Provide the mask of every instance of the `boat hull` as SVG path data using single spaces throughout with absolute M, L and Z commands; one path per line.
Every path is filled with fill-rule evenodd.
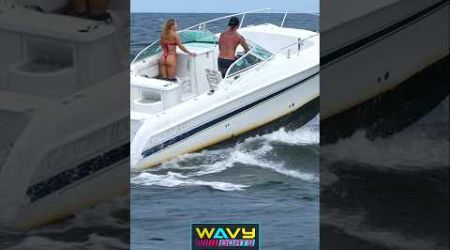
M 129 192 L 129 180 L 123 176 L 129 176 L 129 158 L 121 162 L 108 167 L 66 187 L 50 194 L 36 201 L 24 204 L 19 207 L 12 207 L 10 212 L 15 215 L 10 218 L 6 219 L 5 224 L 17 230 L 23 230 L 36 227 L 63 219 L 81 209 L 95 205 L 105 200 L 105 197 L 119 197 Z
M 416 15 L 401 18 L 396 23 L 392 23 L 381 29 L 375 30 L 364 38 L 341 48 L 332 53 L 327 54 L 321 58 L 321 74 L 323 81 L 321 91 L 321 120 L 338 114 L 380 94 L 394 88 L 416 73 L 449 54 L 449 7 L 448 3 L 438 3 L 433 6 L 417 11 Z M 345 34 L 345 26 L 351 29 L 351 24 L 344 24 L 340 29 Z M 389 6 L 381 12 L 389 14 Z M 327 31 L 322 34 L 327 42 Z M 352 72 L 352 74 L 346 74 L 342 72 Z M 359 22 L 357 19 L 351 22 Z
M 192 127 L 187 129 L 190 131 L 197 131 L 197 132 L 166 147 L 156 152 L 152 152 L 146 151 L 142 152 L 143 158 L 134 168 L 141 170 L 152 167 L 186 153 L 190 153 L 232 138 L 269 123 L 288 114 L 292 113 L 319 96 L 319 74 L 317 72 L 305 78 L 297 78 L 293 84 L 278 83 L 273 85 L 283 86 L 276 91 L 267 94 L 263 97 L 246 104 L 237 109 L 228 109 L 227 114 L 221 116 L 225 118 L 219 118 L 213 113 L 218 111 L 216 110 L 203 114 L 203 116 L 216 117 L 201 125 L 204 129 L 199 130 L 198 127 Z M 168 137 L 166 141 L 172 139 Z M 255 93 L 256 95 L 262 93 Z

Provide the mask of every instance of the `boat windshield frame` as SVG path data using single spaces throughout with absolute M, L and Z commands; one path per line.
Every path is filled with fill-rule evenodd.
M 274 57 L 274 54 L 265 49 L 249 40 L 247 40 L 247 44 L 252 48 L 242 56 L 241 56 L 234 62 L 230 66 L 227 71 L 225 75 L 225 79 L 233 77 L 241 73 L 268 61 Z M 233 69 L 237 67 L 239 69 L 233 72 Z M 256 52 L 263 52 L 263 54 Z M 254 57 L 251 59 L 249 58 Z
M 239 29 L 243 27 L 246 19 L 246 15 L 249 14 L 265 12 L 268 13 L 268 11 L 275 11 L 273 12 L 269 12 L 272 13 L 283 14 L 283 18 L 278 26 L 280 27 L 284 27 L 288 15 L 291 14 L 305 14 L 314 15 L 318 16 L 320 14 L 316 13 L 299 12 L 293 11 L 280 11 L 274 10 L 271 8 L 262 8 L 264 9 L 260 9 L 233 14 L 220 17 L 205 21 L 194 25 L 183 30 L 206 30 L 207 23 L 208 24 L 213 23 L 222 20 L 238 16 L 242 16 L 242 18 L 239 25 Z M 314 31 L 317 32 L 319 31 Z
M 240 23 L 239 27 L 240 29 L 243 25 L 247 14 L 263 12 L 270 10 L 272 10 L 269 8 L 265 8 L 263 9 L 259 9 L 250 11 L 242 12 L 234 14 L 224 16 L 212 19 L 196 24 L 185 29 L 183 30 L 196 30 L 194 29 L 201 30 L 206 30 L 206 25 L 210 23 L 212 23 L 226 19 L 233 17 L 239 16 L 243 16 Z

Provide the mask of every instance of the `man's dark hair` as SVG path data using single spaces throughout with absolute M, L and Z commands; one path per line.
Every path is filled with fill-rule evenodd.
M 235 17 L 231 17 L 228 24 L 229 27 L 233 27 L 233 28 L 239 25 L 240 23 L 240 22 L 239 18 Z

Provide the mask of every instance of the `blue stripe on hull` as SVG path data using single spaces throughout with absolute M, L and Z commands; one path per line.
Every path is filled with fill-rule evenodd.
M 230 118 L 251 108 L 274 97 L 279 95 L 291 89 L 312 78 L 318 75 L 318 72 L 306 78 L 301 81 L 289 86 L 284 88 L 261 99 L 240 108 L 225 115 L 215 119 L 191 130 L 177 136 L 147 150 L 143 151 L 141 155 L 145 158 L 168 147 L 185 139 L 195 134 L 213 126 L 218 123 Z
M 87 177 L 97 172 L 113 165 L 118 162 L 123 160 L 129 157 L 130 142 L 122 145 L 109 151 L 90 159 L 79 164 L 54 176 L 44 180 L 29 187 L 26 193 L 32 203 L 75 182 Z
M 356 51 L 357 51 L 381 38 L 388 36 L 393 32 L 397 32 L 405 28 L 410 26 L 419 20 L 427 16 L 434 11 L 437 11 L 449 4 L 449 0 L 443 0 L 411 16 L 404 19 L 381 30 L 377 32 L 371 34 L 355 42 L 337 50 L 321 57 L 321 68 L 327 67 L 333 63 L 341 59 L 347 55 Z

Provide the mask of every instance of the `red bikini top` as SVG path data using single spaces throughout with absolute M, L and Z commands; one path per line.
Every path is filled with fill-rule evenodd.
M 176 42 L 168 43 L 162 42 L 163 45 L 177 45 L 177 43 Z
M 171 45 L 175 46 L 178 44 L 175 42 L 168 43 L 164 42 L 161 42 L 161 44 L 164 50 L 168 50 L 169 45 Z

